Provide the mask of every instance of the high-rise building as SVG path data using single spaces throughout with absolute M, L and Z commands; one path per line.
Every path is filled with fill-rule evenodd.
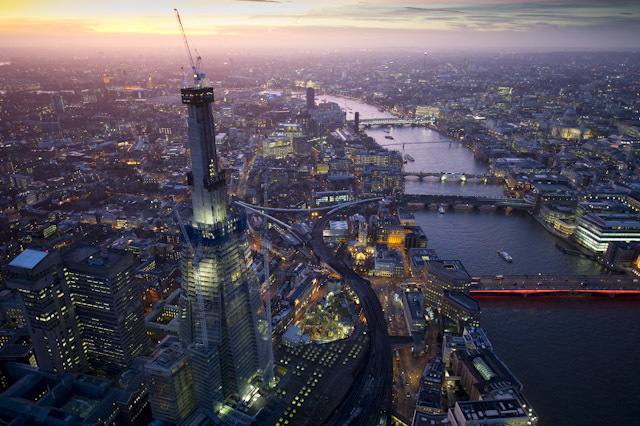
M 64 255 L 65 275 L 71 294 L 89 364 L 94 371 L 110 374 L 122 372 L 137 356 L 145 355 L 149 348 L 149 341 L 145 330 L 144 313 L 135 278 L 133 253 L 127 251 L 110 249 L 105 252 L 94 246 L 81 246 L 73 249 Z
M 168 339 L 154 352 L 153 361 L 145 364 L 145 375 L 147 379 L 151 409 L 154 418 L 177 424 L 193 410 L 194 404 L 192 374 L 189 363 L 189 358 L 184 348 L 178 341 Z
M 24 311 L 29 333 L 31 337 L 38 366 L 44 370 L 57 373 L 83 371 L 87 369 L 87 362 L 83 348 L 69 289 L 65 279 L 60 255 L 54 252 L 50 253 L 42 251 L 27 249 L 11 261 L 6 268 L 7 285 L 11 289 L 16 290 Z
M 209 409 L 214 396 L 218 403 L 232 395 L 243 397 L 250 391 L 252 383 L 264 380 L 269 362 L 266 345 L 270 343 L 266 331 L 265 309 L 260 296 L 259 283 L 251 268 L 252 261 L 246 235 L 246 216 L 227 207 L 224 174 L 219 170 L 215 144 L 215 131 L 212 113 L 213 89 L 196 84 L 193 88 L 182 89 L 182 100 L 188 107 L 188 131 L 193 171 L 190 180 L 192 187 L 193 222 L 185 228 L 198 256 L 187 250 L 182 255 L 182 293 L 180 301 L 180 338 L 187 347 L 195 370 L 208 371 L 208 374 L 194 374 L 194 391 L 209 393 L 195 396 L 198 406 Z M 200 313 L 198 298 L 200 288 L 205 313 Z M 205 320 L 205 334 L 200 322 L 203 316 Z
M 149 424 L 149 403 L 143 379 L 139 373 L 131 371 L 130 378 L 125 383 L 117 384 L 112 381 L 81 374 L 66 373 L 58 374 L 43 371 L 26 364 L 12 362 L 7 365 L 9 388 L 0 395 L 0 416 L 4 424 L 19 425 L 56 425 L 60 426 L 83 425 L 138 425 Z
M 445 291 L 442 298 L 441 307 L 441 312 L 443 327 L 444 331 L 458 335 L 461 335 L 465 327 L 478 327 L 481 311 L 479 303 L 476 300 L 464 293 L 456 291 Z
M 468 292 L 470 287 L 471 279 L 465 268 L 459 260 L 440 260 L 432 259 L 424 262 L 424 270 L 425 280 L 423 287 L 427 305 L 433 307 L 441 307 L 442 299 L 445 291 L 456 291 L 464 293 Z
M 307 109 L 310 110 L 315 108 L 315 91 L 313 87 L 308 87 L 306 90 L 306 101 Z
M 55 112 L 61 113 L 65 112 L 66 105 L 65 104 L 64 100 L 60 94 L 53 94 L 51 97 L 51 104 L 54 111 Z

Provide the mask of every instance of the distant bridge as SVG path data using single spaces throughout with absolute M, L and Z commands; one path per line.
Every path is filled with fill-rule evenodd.
M 460 181 L 465 182 L 472 179 L 486 183 L 495 183 L 499 184 L 504 182 L 504 178 L 502 178 L 490 175 L 476 174 L 461 173 L 439 172 L 425 172 L 417 171 L 419 172 L 403 171 L 403 175 L 406 177 L 417 177 L 421 181 L 427 177 L 438 177 L 442 181 Z
M 363 119 L 359 120 L 359 124 L 364 127 L 379 126 L 399 126 L 410 125 L 414 126 L 427 125 L 431 125 L 435 122 L 431 119 L 419 118 L 408 119 L 404 118 L 392 117 L 385 118 L 381 118 Z
M 486 206 L 491 207 L 509 207 L 515 209 L 526 210 L 528 211 L 533 209 L 533 203 L 523 199 L 518 198 L 502 197 L 463 196 L 453 195 L 427 194 L 405 194 L 398 197 L 398 200 L 407 203 L 428 205 L 432 203 L 439 204 L 446 206 L 451 206 L 455 209 L 458 206 L 482 207 Z
M 613 297 L 617 295 L 625 295 L 640 296 L 640 279 L 625 275 L 500 275 L 492 276 L 480 276 L 480 281 L 470 289 L 470 295 L 475 296 L 501 296 L 516 295 L 520 296 L 539 295 L 560 295 L 567 296 L 576 295 L 603 294 Z M 514 259 L 515 263 L 519 259 Z

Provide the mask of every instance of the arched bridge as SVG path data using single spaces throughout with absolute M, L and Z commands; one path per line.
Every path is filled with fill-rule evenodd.
M 448 172 L 439 172 L 403 171 L 403 175 L 406 177 L 416 177 L 421 181 L 427 177 L 437 177 L 442 181 L 459 181 L 464 182 L 471 179 L 484 182 L 482 183 L 495 183 L 499 184 L 504 182 L 504 178 L 502 178 L 490 175 L 464 173 Z

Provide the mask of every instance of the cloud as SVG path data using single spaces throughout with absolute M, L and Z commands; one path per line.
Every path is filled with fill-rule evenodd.
M 303 16 L 308 23 L 339 21 L 346 25 L 353 22 L 360 26 L 368 22 L 374 27 L 382 27 L 387 28 L 413 22 L 412 29 L 474 29 L 480 31 L 499 31 L 507 29 L 518 31 L 528 31 L 541 23 L 545 23 L 555 27 L 581 27 L 587 29 L 592 26 L 605 27 L 609 25 L 619 27 L 636 28 L 640 26 L 640 21 L 632 16 L 640 14 L 640 2 L 591 0 L 545 1 L 491 0 L 477 1 L 472 0 L 449 2 L 444 9 L 441 1 L 404 1 L 400 8 L 397 1 L 383 0 L 365 4 L 345 4 L 338 6 L 328 6 L 311 9 Z
M 99 25 L 99 21 L 95 20 L 63 19 L 52 20 L 44 19 L 20 18 L 16 19 L 0 18 L 0 28 L 2 28 L 2 33 L 14 33 L 53 34 L 66 34 L 89 33 L 95 32 Z
M 610 45 L 638 46 L 637 35 L 640 30 L 640 1 L 636 0 L 448 0 L 326 0 L 322 2 L 308 0 L 187 0 L 184 6 L 189 36 L 221 36 L 232 45 L 234 38 L 255 37 L 263 41 L 275 34 L 288 34 L 292 39 L 286 43 L 296 42 L 296 37 L 319 38 L 319 44 L 327 37 L 341 36 L 361 37 L 365 44 L 384 36 L 389 43 L 410 38 L 434 45 L 441 39 L 452 39 L 451 44 L 462 34 L 470 34 L 496 43 L 501 36 L 506 44 L 522 40 L 528 45 L 548 39 L 552 34 L 557 37 L 568 33 L 575 45 L 583 45 L 585 39 L 593 42 L 596 32 L 603 41 L 594 40 L 601 46 L 617 37 Z M 45 0 L 36 0 L 42 2 L 42 7 L 16 6 L 10 10 L 4 9 L 0 13 L 0 35 L 22 35 L 26 38 L 37 35 L 46 43 L 45 35 L 102 33 L 106 35 L 123 34 L 138 34 L 142 36 L 153 34 L 176 35 L 177 29 L 171 13 L 157 12 L 162 6 L 154 6 L 153 10 L 138 5 L 132 10 L 129 6 L 130 0 L 110 0 L 108 14 L 104 3 L 75 0 L 62 0 L 52 3 Z M 168 0 L 153 0 L 161 5 L 169 4 Z

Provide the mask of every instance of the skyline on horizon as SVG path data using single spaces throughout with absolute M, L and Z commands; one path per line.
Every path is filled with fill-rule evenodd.
M 310 0 L 245 0 L 205 2 L 196 0 L 174 4 L 166 0 L 137 2 L 133 4 L 120 0 L 101 4 L 64 0 L 53 3 L 40 0 L 28 0 L 23 2 L 9 1 L 0 6 L 0 47 L 6 49 L 45 49 L 54 51 L 97 49 L 102 51 L 170 50 L 182 48 L 173 8 L 179 9 L 188 37 L 199 50 L 237 50 L 327 48 L 358 48 L 362 49 L 413 48 L 431 51 L 454 50 L 523 50 L 527 51 L 572 50 L 637 50 L 640 46 L 640 3 L 627 0 L 571 0 L 567 1 L 467 0 L 453 2 L 409 0 L 395 2 L 391 0 L 347 1 L 329 0 L 320 6 Z

